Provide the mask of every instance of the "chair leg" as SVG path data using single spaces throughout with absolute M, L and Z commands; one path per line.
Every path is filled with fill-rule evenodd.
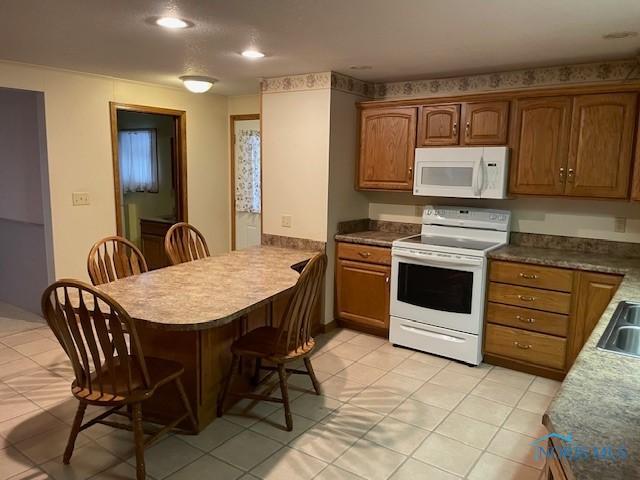
M 198 425 L 194 415 L 188 398 L 185 391 L 180 376 L 175 381 L 178 391 L 187 413 L 194 433 L 198 432 Z
M 308 373 L 311 379 L 314 389 L 315 390 L 317 395 L 321 395 L 321 389 L 319 381 L 318 381 L 312 366 L 311 361 L 309 357 L 304 357 L 304 363 Z
M 63 464 L 69 464 L 74 450 L 75 444 L 76 439 L 79 433 L 87 406 L 87 403 L 80 401 L 75 415 L 74 420 L 69 436 L 67 445 L 64 453 L 63 460 Z
M 287 381 L 287 375 L 284 363 L 277 365 L 279 377 L 281 393 L 285 412 L 286 427 L 287 431 L 292 431 L 293 427 L 292 417 L 290 409 Z
M 223 384 L 218 401 L 217 410 L 217 416 L 221 417 L 223 413 L 224 402 L 225 402 L 229 389 L 232 380 L 234 375 L 234 372 L 239 363 L 239 358 L 237 355 L 233 354 L 230 370 L 228 375 Z
M 132 426 L 133 430 L 136 460 L 136 480 L 145 480 L 146 474 L 144 451 L 144 433 L 142 421 L 142 407 L 141 403 L 136 403 L 132 405 Z
M 255 361 L 255 369 L 254 374 L 251 380 L 251 383 L 255 386 L 259 384 L 260 380 L 261 360 L 261 358 L 257 357 Z

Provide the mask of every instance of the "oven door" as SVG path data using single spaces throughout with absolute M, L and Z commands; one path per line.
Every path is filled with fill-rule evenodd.
M 482 326 L 482 309 L 484 294 L 485 272 L 485 258 L 479 257 L 422 251 L 407 249 L 394 249 L 392 258 L 391 315 L 414 321 L 476 335 L 480 334 Z

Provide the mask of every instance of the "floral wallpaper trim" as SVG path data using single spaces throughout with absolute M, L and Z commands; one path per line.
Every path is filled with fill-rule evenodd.
M 333 89 L 355 94 L 369 98 L 374 98 L 375 84 L 371 82 L 364 81 L 345 75 L 335 72 L 321 72 L 262 79 L 261 88 L 262 93 L 278 93 L 294 91 L 314 90 L 323 89 Z
M 534 68 L 503 72 L 437 79 L 383 83 L 376 84 L 375 98 L 382 99 L 405 97 L 427 97 L 453 95 L 467 93 L 553 86 L 626 80 L 638 65 L 636 60 L 615 61 Z M 636 71 L 635 79 L 640 78 L 640 71 Z

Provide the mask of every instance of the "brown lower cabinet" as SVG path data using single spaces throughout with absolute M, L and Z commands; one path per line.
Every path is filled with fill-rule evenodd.
M 171 265 L 170 261 L 165 251 L 164 244 L 164 240 L 166 233 L 172 225 L 172 223 L 145 219 L 140 219 L 141 233 L 141 238 L 142 242 L 141 249 L 150 270 L 159 269 Z
M 622 278 L 618 275 L 607 274 L 494 260 L 490 262 L 489 280 L 485 321 L 484 357 L 486 362 L 556 379 L 563 379 L 615 293 Z
M 391 262 L 391 253 L 389 248 L 376 247 L 337 242 L 336 279 L 336 318 L 339 324 L 382 336 L 388 336 Z

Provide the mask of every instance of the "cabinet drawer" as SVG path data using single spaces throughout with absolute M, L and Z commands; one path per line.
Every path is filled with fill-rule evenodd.
M 528 362 L 538 365 L 562 370 L 565 365 L 566 339 L 551 336 L 498 325 L 486 324 L 485 352 Z
M 487 316 L 486 321 L 507 326 L 559 336 L 566 337 L 568 330 L 568 316 L 525 308 L 489 302 L 487 309 Z
M 574 272 L 571 270 L 509 262 L 495 261 L 491 263 L 490 274 L 490 280 L 497 282 L 568 292 L 572 291 Z
M 489 301 L 494 302 L 552 312 L 566 314 L 570 313 L 571 299 L 571 294 L 567 293 L 510 285 L 499 283 L 491 282 L 489 288 Z
M 363 262 L 387 265 L 391 265 L 391 249 L 387 248 L 364 245 L 343 243 L 338 243 L 338 258 L 358 261 Z

